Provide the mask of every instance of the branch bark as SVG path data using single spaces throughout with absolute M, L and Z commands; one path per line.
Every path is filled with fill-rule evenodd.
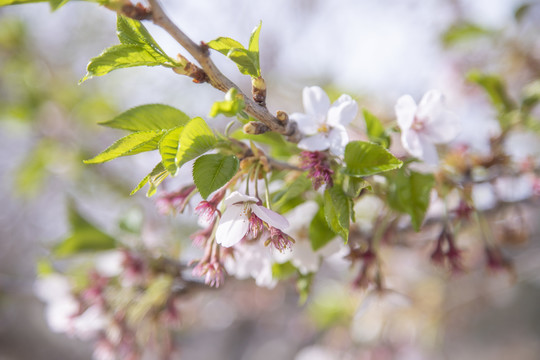
M 295 123 L 288 120 L 283 121 L 272 115 L 265 106 L 261 106 L 249 97 L 244 94 L 239 87 L 224 75 L 217 67 L 211 59 L 208 47 L 203 44 L 198 45 L 192 40 L 180 29 L 176 26 L 164 11 L 158 0 L 149 0 L 152 13 L 152 21 L 170 34 L 184 49 L 188 51 L 199 64 L 208 77 L 210 84 L 217 89 L 226 92 L 232 88 L 236 88 L 239 94 L 243 96 L 245 104 L 245 111 L 250 115 L 267 126 L 273 131 L 286 136 L 289 141 L 296 143 L 300 141 L 302 136 Z

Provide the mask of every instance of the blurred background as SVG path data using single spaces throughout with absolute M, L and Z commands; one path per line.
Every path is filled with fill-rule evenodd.
M 71 2 L 53 14 L 45 3 L 0 8 L 0 257 L 0 359 L 90 359 L 92 346 L 49 331 L 43 315 L 43 306 L 33 293 L 37 260 L 49 255 L 49 248 L 69 233 L 66 202 L 73 198 L 80 212 L 111 235 L 132 223 L 138 224 L 145 245 L 155 247 L 179 246 L 179 238 L 195 227 L 188 217 L 167 218 L 159 215 L 153 202 L 140 193 L 130 198 L 129 193 L 158 160 L 151 154 L 125 158 L 102 165 L 85 165 L 81 163 L 106 147 L 122 133 L 96 125 L 137 104 L 160 103 L 175 106 L 190 115 L 205 117 L 214 101 L 223 99 L 223 94 L 206 85 L 196 85 L 164 68 L 128 68 L 78 84 L 90 59 L 118 41 L 115 35 L 115 14 L 94 4 Z M 464 79 L 469 70 L 477 69 L 502 76 L 512 96 L 540 75 L 540 3 L 521 0 L 433 0 L 337 1 L 304 0 L 246 1 L 171 0 L 162 2 L 174 21 L 196 42 L 226 35 L 246 44 L 252 29 L 262 20 L 261 67 L 268 86 L 269 110 L 302 111 L 301 93 L 304 86 L 319 85 L 334 93 L 349 93 L 360 105 L 390 122 L 393 118 L 393 107 L 399 95 L 410 94 L 417 100 L 429 89 L 436 88 L 446 94 L 448 105 L 462 120 L 463 132 L 457 141 L 481 152 L 489 148 L 489 137 L 499 131 L 496 114 L 483 93 Z M 537 204 L 528 200 L 519 209 L 526 214 L 519 226 L 527 240 L 507 249 L 515 264 L 516 278 L 505 274 L 490 275 L 476 260 L 481 256 L 471 247 L 466 256 L 470 271 L 453 278 L 429 265 L 429 249 L 385 249 L 390 281 L 394 275 L 396 287 L 412 296 L 413 302 L 406 307 L 383 303 L 364 314 L 357 309 L 361 297 L 350 286 L 351 274 L 339 262 L 326 264 L 306 305 L 298 306 L 294 284 L 283 284 L 272 290 L 258 288 L 251 282 L 230 281 L 224 289 L 204 292 L 186 302 L 182 329 L 178 332 L 179 358 L 186 359 L 488 359 L 540 359 L 540 248 Z M 214 60 L 242 88 L 249 89 L 249 78 L 240 76 L 233 63 L 216 53 Z M 160 28 L 144 23 L 169 56 L 182 51 Z M 472 228 L 461 240 L 465 246 L 480 234 Z M 527 151 L 538 155 L 538 139 L 534 138 L 525 146 Z M 164 184 L 174 190 L 174 182 Z

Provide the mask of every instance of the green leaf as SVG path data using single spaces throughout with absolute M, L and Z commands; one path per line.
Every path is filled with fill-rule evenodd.
M 478 71 L 471 71 L 467 76 L 468 81 L 475 83 L 483 88 L 489 97 L 492 103 L 499 112 L 508 112 L 517 108 L 507 93 L 506 86 L 502 79 L 496 76 L 484 74 Z
M 203 119 L 198 116 L 187 123 L 180 137 L 180 144 L 176 158 L 177 166 L 180 167 L 185 163 L 197 157 L 214 148 L 217 140 L 214 134 Z
M 71 235 L 66 238 L 54 248 L 53 253 L 57 256 L 63 257 L 83 252 L 106 250 L 115 248 L 116 244 L 115 239 L 102 231 L 85 219 L 78 211 L 72 202 L 69 202 L 68 209 L 69 222 L 71 229 Z
M 290 262 L 286 262 L 284 263 L 276 263 L 272 264 L 272 277 L 275 279 L 281 280 L 289 278 L 297 273 L 297 270 L 295 266 Z
M 224 101 L 218 101 L 213 104 L 209 114 L 210 117 L 215 117 L 219 114 L 222 114 L 228 117 L 236 116 L 245 108 L 245 104 L 242 95 L 238 94 L 238 90 L 236 88 L 232 88 L 226 93 Z
M 262 23 L 262 21 L 260 21 L 258 26 L 254 28 L 250 37 L 248 48 L 249 51 L 255 55 L 254 57 L 257 70 L 258 69 L 260 69 L 260 65 L 259 60 L 259 42 L 260 34 Z
M 170 173 L 164 167 L 162 162 L 159 162 L 154 168 L 145 178 L 143 178 L 137 186 L 130 194 L 131 196 L 137 192 L 148 183 L 150 183 L 150 186 L 146 196 L 150 197 L 156 193 L 157 187 Z
M 435 182 L 433 174 L 424 174 L 411 171 L 408 174 L 404 169 L 387 175 L 388 183 L 388 191 L 387 195 L 388 203 L 392 208 L 400 212 L 410 214 L 412 225 L 416 231 L 419 231 L 430 202 L 430 194 Z
M 161 139 L 158 146 L 160 154 L 162 158 L 162 163 L 169 173 L 174 176 L 179 168 L 176 165 L 176 156 L 178 152 L 179 144 L 179 139 L 184 128 L 185 127 L 181 126 L 174 129 L 168 131 Z
M 139 45 L 127 45 L 121 44 L 110 47 L 104 51 L 99 56 L 92 58 L 87 66 L 87 73 L 84 78 L 80 81 L 81 83 L 95 76 L 102 76 L 114 70 L 125 68 L 141 66 L 157 66 L 165 64 L 169 60 L 159 55 L 158 56 L 149 52 L 144 48 Z
M 233 155 L 214 154 L 210 154 L 199 157 L 195 162 L 193 166 L 193 176 L 194 182 L 202 197 L 205 199 L 213 192 L 225 185 L 237 172 L 239 167 L 239 161 L 237 157 Z
M 25 4 L 36 3 L 45 2 L 49 2 L 52 11 L 55 11 L 69 1 L 70 0 L 0 0 L 0 6 L 16 5 Z
M 371 187 L 370 183 L 361 178 L 348 176 L 346 175 L 343 179 L 343 189 L 346 195 L 351 198 L 359 197 L 363 189 L 367 189 L 372 191 L 372 187 Z
M 226 56 L 227 56 L 230 50 L 233 49 L 237 48 L 242 49 L 244 48 L 242 44 L 235 40 L 227 37 L 220 37 L 216 39 L 211 41 L 207 44 L 210 48 L 217 51 Z
M 0 0 L 0 6 L 16 5 L 23 4 L 35 3 L 42 2 L 49 2 L 49 0 Z
M 442 34 L 442 41 L 445 46 L 452 46 L 458 43 L 477 38 L 484 36 L 493 34 L 493 32 L 474 24 L 466 22 L 454 24 L 448 30 Z
M 540 80 L 536 80 L 524 87 L 522 94 L 522 111 L 529 112 L 533 107 L 537 105 L 540 100 Z
M 141 46 L 157 58 L 162 58 L 167 62 L 175 63 L 175 61 L 166 55 L 166 54 L 155 41 L 140 21 L 119 15 L 117 18 L 117 35 L 121 43 L 127 45 L 139 45 Z
M 347 165 L 343 172 L 347 175 L 355 177 L 359 177 L 368 176 L 395 169 L 401 167 L 403 163 L 382 146 L 372 143 L 360 141 L 354 141 L 348 143 L 345 150 L 344 160 Z
M 87 164 L 91 164 L 102 163 L 122 156 L 133 155 L 143 152 L 157 149 L 159 141 L 165 131 L 159 130 L 153 130 L 151 131 L 142 131 L 128 135 L 118 140 L 105 150 L 94 158 L 83 161 Z
M 117 116 L 112 120 L 100 123 L 101 125 L 113 128 L 122 129 L 132 131 L 159 130 L 169 130 L 186 124 L 190 119 L 185 113 L 171 106 L 159 104 L 148 104 L 139 106 L 132 108 Z
M 272 203 L 275 210 L 279 212 L 284 208 L 290 208 L 287 203 L 306 193 L 312 186 L 310 181 L 304 173 L 293 181 L 285 186 L 273 196 Z
M 338 185 L 324 191 L 324 213 L 327 224 L 335 233 L 339 235 L 347 242 L 349 233 L 349 222 L 350 216 L 349 199 Z
M 269 152 L 272 157 L 276 158 L 289 159 L 293 155 L 298 154 L 300 151 L 296 145 L 290 142 L 286 141 L 282 135 L 275 132 L 269 132 L 262 134 L 258 135 L 246 134 L 242 129 L 238 129 L 231 134 L 232 138 L 240 140 L 251 140 L 251 141 L 264 144 L 269 145 Z
M 529 12 L 532 7 L 532 5 L 534 5 L 535 4 L 531 1 L 532 2 L 526 2 L 521 5 L 515 10 L 514 15 L 515 18 L 517 22 L 520 22 Z
M 298 300 L 299 305 L 303 305 L 307 300 L 308 297 L 311 290 L 311 286 L 313 281 L 313 273 L 310 273 L 305 275 L 301 274 L 300 273 L 296 284 L 296 288 L 299 294 L 299 302 Z
M 390 142 L 390 137 L 386 133 L 385 129 L 380 120 L 375 116 L 365 109 L 363 109 L 363 114 L 366 124 L 366 128 L 367 134 L 369 138 L 372 142 L 376 143 L 388 149 Z
M 257 77 L 261 76 L 260 70 L 258 62 L 258 54 L 246 49 L 231 49 L 227 55 L 232 61 L 236 63 L 238 68 L 243 75 L 249 75 L 253 77 Z
M 240 42 L 223 36 L 209 42 L 208 46 L 228 57 L 237 64 L 237 66 L 241 73 L 255 77 L 261 77 L 259 58 L 259 38 L 262 22 L 260 22 L 258 26 L 253 31 L 251 35 L 249 45 L 247 50 Z
M 325 217 L 324 211 L 324 207 L 321 206 L 309 225 L 309 237 L 311 244 L 312 250 L 316 251 L 322 248 L 333 239 L 337 236 L 327 224 Z
M 58 9 L 64 5 L 71 0 L 49 0 L 49 3 L 52 11 L 54 11 Z

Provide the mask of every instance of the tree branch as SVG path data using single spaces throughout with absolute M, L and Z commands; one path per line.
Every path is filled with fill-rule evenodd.
M 151 7 L 153 22 L 165 30 L 186 50 L 191 54 L 200 65 L 207 75 L 211 85 L 217 89 L 226 92 L 232 88 L 236 88 L 239 94 L 243 96 L 245 104 L 245 111 L 250 115 L 267 126 L 273 131 L 286 136 L 289 141 L 297 143 L 302 137 L 295 123 L 285 119 L 285 121 L 279 119 L 272 115 L 265 106 L 261 106 L 243 93 L 240 88 L 224 75 L 211 60 L 208 47 L 202 42 L 200 46 L 194 42 L 181 30 L 174 24 L 164 11 L 158 0 L 148 0 Z

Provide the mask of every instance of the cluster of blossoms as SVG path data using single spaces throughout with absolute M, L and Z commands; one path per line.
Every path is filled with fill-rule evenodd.
M 350 283 L 354 288 L 366 290 L 364 300 L 355 316 L 355 324 L 370 314 L 386 313 L 409 306 L 409 299 L 386 286 L 380 245 L 392 244 L 398 233 L 411 225 L 402 221 L 398 213 L 381 214 L 369 199 L 382 202 L 389 193 L 391 177 L 374 177 L 372 182 L 374 189 L 369 197 L 363 192 L 354 192 L 347 206 L 349 212 L 360 214 L 364 211 L 370 214 L 370 228 L 366 230 L 356 222 L 350 225 L 348 243 L 341 240 L 337 230 L 328 228 L 324 221 L 329 215 L 317 199 L 329 201 L 326 195 L 334 188 L 343 189 L 343 173 L 340 168 L 346 160 L 345 149 L 350 140 L 345 127 L 357 116 L 358 104 L 345 94 L 332 104 L 320 87 L 308 87 L 303 92 L 304 114 L 295 113 L 290 116 L 298 125 L 304 136 L 297 146 L 302 150 L 295 159 L 294 171 L 304 172 L 314 191 L 303 189 L 299 201 L 281 214 L 271 209 L 271 195 L 267 183 L 264 203 L 259 196 L 259 180 L 272 172 L 268 159 L 251 144 L 249 166 L 240 168 L 239 173 L 205 200 L 199 200 L 194 209 L 202 228 L 191 235 L 192 244 L 202 251 L 200 258 L 189 261 L 191 278 L 181 271 L 166 276 L 166 288 L 160 300 L 145 309 L 147 316 L 172 329 L 179 324 L 178 295 L 173 289 L 174 280 L 203 282 L 212 287 L 222 287 L 228 275 L 242 279 L 253 278 L 258 286 L 274 288 L 282 275 L 276 276 L 276 268 L 292 266 L 298 279 L 310 279 L 324 259 L 343 269 L 357 266 L 358 272 Z M 402 145 L 396 151 L 404 150 L 418 162 L 425 163 L 441 184 L 451 184 L 449 194 L 443 195 L 437 187 L 428 189 L 432 205 L 426 217 L 439 216 L 433 213 L 437 203 L 457 199 L 456 205 L 448 206 L 442 230 L 434 243 L 431 259 L 434 264 L 448 267 L 453 273 L 464 272 L 463 250 L 458 247 L 454 230 L 470 221 L 471 214 L 479 212 L 478 187 L 468 184 L 471 164 L 466 162 L 468 151 L 464 146 L 455 147 L 444 159 L 445 167 L 437 167 L 440 161 L 436 145 L 448 143 L 457 136 L 461 125 L 445 107 L 443 97 L 437 90 L 427 92 L 418 105 L 409 95 L 398 98 L 395 110 Z M 159 277 L 146 260 L 126 251 L 114 273 L 93 272 L 91 286 L 75 293 L 65 279 L 50 277 L 46 281 L 56 281 L 61 289 L 51 296 L 40 290 L 50 285 L 38 285 L 38 292 L 47 305 L 47 318 L 52 329 L 83 339 L 93 339 L 97 342 L 96 359 L 110 359 L 119 354 L 123 357 L 137 359 L 143 352 L 132 327 L 140 325 L 124 309 L 116 312 L 115 303 L 106 290 L 115 287 L 134 289 L 129 296 L 141 296 L 140 291 L 151 291 L 152 284 Z M 188 185 L 175 192 L 162 194 L 156 204 L 161 214 L 183 213 L 198 192 L 196 185 Z M 498 245 L 485 245 L 487 264 L 490 269 L 512 271 L 512 265 Z M 505 202 L 523 198 L 506 196 L 500 183 L 506 179 L 495 180 L 494 192 Z M 312 242 L 313 231 L 331 232 L 322 247 Z M 370 338 L 380 333 L 381 328 L 368 334 L 362 329 L 355 330 L 359 338 Z M 246 193 L 238 192 L 237 179 L 246 180 Z M 534 192 L 534 181 L 529 181 L 530 189 L 525 198 Z M 249 194 L 249 184 L 255 187 L 254 195 Z M 531 170 L 527 180 L 537 179 Z M 475 158 L 481 165 L 488 160 Z M 413 171 L 407 168 L 405 173 L 408 177 Z
M 112 360 L 118 358 L 136 360 L 142 358 L 147 346 L 145 336 L 153 336 L 156 341 L 154 351 L 174 351 L 170 344 L 161 344 L 164 338 L 167 343 L 167 332 L 179 328 L 180 321 L 178 284 L 174 282 L 173 274 L 167 274 L 146 259 L 132 252 L 125 250 L 101 255 L 96 259 L 95 268 L 89 271 L 85 282 L 74 282 L 62 275 L 55 273 L 42 276 L 35 284 L 35 293 L 46 305 L 45 312 L 47 322 L 51 330 L 85 341 L 95 342 L 94 359 L 99 360 Z M 143 332 L 148 335 L 140 337 Z

